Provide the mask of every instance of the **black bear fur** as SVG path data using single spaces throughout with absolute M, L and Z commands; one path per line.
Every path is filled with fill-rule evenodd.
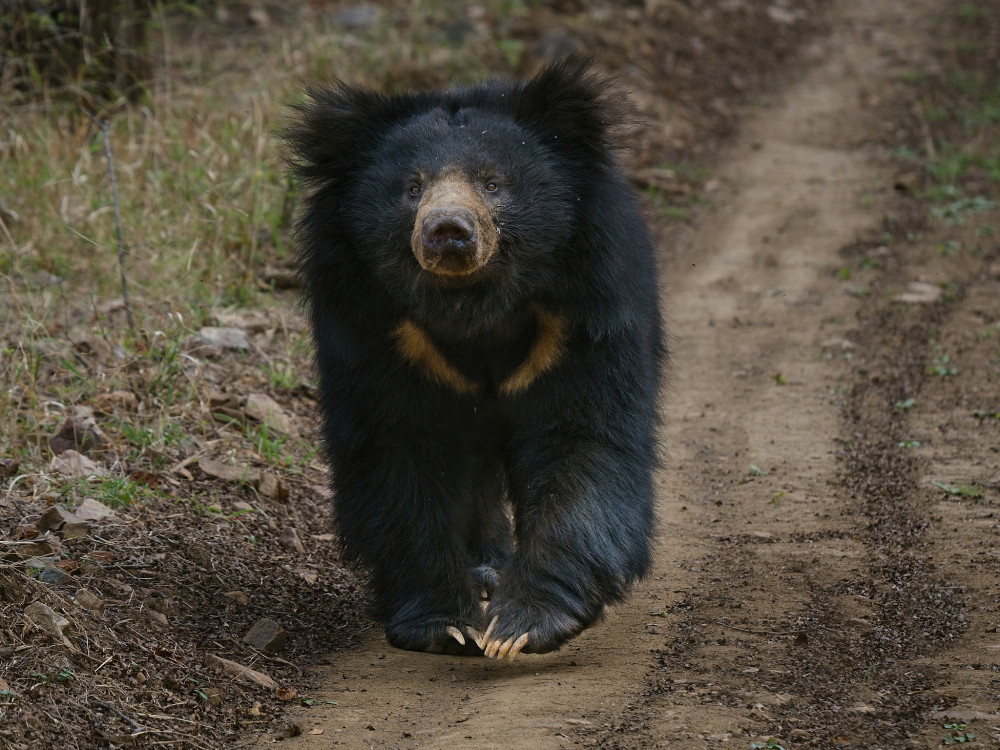
M 341 82 L 310 88 L 282 134 L 292 170 L 304 187 L 296 234 L 317 356 L 324 444 L 332 470 L 336 522 L 347 559 L 370 574 L 374 611 L 394 646 L 412 650 L 480 652 L 474 643 L 461 647 L 446 628 L 483 630 L 496 616 L 493 638 L 529 637 L 524 652 L 549 652 L 599 619 L 605 605 L 621 600 L 648 567 L 654 522 L 652 474 L 657 463 L 657 400 L 664 354 L 655 248 L 635 197 L 615 161 L 614 133 L 624 117 L 614 92 L 588 61 L 573 59 L 551 64 L 528 82 L 495 81 L 451 90 L 386 95 Z M 444 237 L 464 275 L 440 275 L 418 258 L 420 200 L 453 176 L 458 196 L 493 222 Z M 489 241 L 493 248 L 481 267 L 459 255 L 465 244 Z

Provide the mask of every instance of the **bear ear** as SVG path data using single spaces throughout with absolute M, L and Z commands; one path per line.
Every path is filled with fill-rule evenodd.
M 518 120 L 538 131 L 546 142 L 558 149 L 577 151 L 607 162 L 612 151 L 617 148 L 618 132 L 624 123 L 625 96 L 617 90 L 613 82 L 595 71 L 593 58 L 573 55 L 551 63 L 524 84 L 516 112 Z
M 388 96 L 373 90 L 336 80 L 328 85 L 309 85 L 305 91 L 305 99 L 291 106 L 292 114 L 277 135 L 283 144 L 284 157 L 297 177 L 314 185 L 341 180 L 353 173 L 363 161 L 357 155 L 375 148 L 390 128 L 422 105 L 419 96 Z

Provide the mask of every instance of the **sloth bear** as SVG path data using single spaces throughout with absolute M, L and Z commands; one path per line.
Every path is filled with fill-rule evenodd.
M 374 616 L 384 625 L 389 642 L 400 649 L 506 657 L 552 651 L 600 618 L 605 605 L 621 600 L 649 565 L 654 518 L 652 473 L 657 462 L 657 396 L 664 354 L 654 245 L 632 191 L 615 162 L 614 133 L 623 120 L 620 99 L 586 59 L 552 63 L 527 82 L 491 81 L 463 88 L 386 95 L 341 82 L 309 88 L 282 133 L 290 168 L 304 188 L 296 235 L 315 344 L 325 449 L 332 471 L 336 522 L 346 559 L 369 574 Z

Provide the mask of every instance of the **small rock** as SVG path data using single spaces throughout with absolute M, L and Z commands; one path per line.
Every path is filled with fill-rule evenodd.
M 60 585 L 73 581 L 72 577 L 59 567 L 55 558 L 39 557 L 34 557 L 25 561 L 26 566 L 34 578 L 48 585 Z
M 287 631 L 276 621 L 270 618 L 262 618 L 256 622 L 242 639 L 246 643 L 267 653 L 278 653 L 285 648 L 287 641 Z
M 0 479 L 6 479 L 14 476 L 19 471 L 19 463 L 16 459 L 10 458 L 0 458 Z
M 12 540 L 20 541 L 21 540 L 29 540 L 37 538 L 40 532 L 35 524 L 21 522 L 15 529 L 11 537 Z
M 18 545 L 13 548 L 10 552 L 21 558 L 43 557 L 52 554 L 56 552 L 56 545 L 53 544 L 54 540 L 51 536 L 49 539 L 36 541 L 31 543 Z
M 231 327 L 214 327 L 208 326 L 199 329 L 199 337 L 204 345 L 225 349 L 248 350 L 249 344 L 242 329 Z
M 927 304 L 936 302 L 941 298 L 942 294 L 941 288 L 934 284 L 923 282 L 910 282 L 907 287 L 907 291 L 899 294 L 894 298 L 895 301 L 913 304 Z
M 302 578 L 306 582 L 311 585 L 315 585 L 318 581 L 319 576 L 316 571 L 308 568 L 296 567 L 293 572 Z
M 283 434 L 297 436 L 299 432 L 296 422 L 267 394 L 255 393 L 248 395 L 244 408 L 246 415 L 261 422 Z
M 74 514 L 78 519 L 86 521 L 114 521 L 119 520 L 118 514 L 104 504 L 97 500 L 92 498 L 87 498 L 75 509 Z
M 821 346 L 825 348 L 848 350 L 855 348 L 855 345 L 850 341 L 841 337 L 831 337 L 821 343 Z
M 276 475 L 268 474 L 263 474 L 260 479 L 258 490 L 263 496 L 283 502 L 287 501 L 289 496 L 289 489 Z
M 93 592 L 85 588 L 81 588 L 76 592 L 75 599 L 78 604 L 88 610 L 95 612 L 99 614 L 103 614 L 105 607 L 104 600 L 99 596 Z
M 272 324 L 266 314 L 260 311 L 234 312 L 226 310 L 213 311 L 214 322 L 223 327 L 236 328 L 247 332 L 256 333 L 265 332 Z
M 78 516 L 61 506 L 56 505 L 49 508 L 44 512 L 36 524 L 37 529 L 41 531 L 56 530 L 60 528 L 66 523 L 76 523 L 82 520 Z
M 63 525 L 59 533 L 63 539 L 82 539 L 90 536 L 90 523 L 79 519 L 78 521 L 68 522 Z
M 159 611 L 146 606 L 144 607 L 144 611 L 151 620 L 163 626 L 168 626 L 168 620 L 165 614 Z
M 57 456 L 67 450 L 74 450 L 83 453 L 91 453 L 101 448 L 104 444 L 103 435 L 92 418 L 84 419 L 68 417 L 63 423 L 58 433 L 50 437 L 49 444 L 52 453 Z
M 222 704 L 224 699 L 224 694 L 220 688 L 212 687 L 206 687 L 201 690 L 205 700 L 209 705 L 218 706 Z
M 74 450 L 66 450 L 54 457 L 50 467 L 56 472 L 71 477 L 102 477 L 107 475 L 107 471 L 92 460 Z
M 71 646 L 71 644 L 62 631 L 70 624 L 69 620 L 55 612 L 44 603 L 36 601 L 28 605 L 24 610 L 24 615 L 28 620 L 57 637 L 64 645 Z
M 305 554 L 305 548 L 295 528 L 291 527 L 286 527 L 281 530 L 280 535 L 280 541 L 285 546 L 293 549 L 301 554 Z
M 202 471 L 208 476 L 231 482 L 240 482 L 252 484 L 256 484 L 259 480 L 260 474 L 258 470 L 248 466 L 232 466 L 208 459 L 199 459 L 198 464 Z
M 229 591 L 224 594 L 225 598 L 232 602 L 242 606 L 246 606 L 250 604 L 250 597 L 245 592 L 239 591 Z
M 251 25 L 264 29 L 269 27 L 271 23 L 270 17 L 266 10 L 258 7 L 259 8 L 251 8 L 248 12 L 247 16 Z

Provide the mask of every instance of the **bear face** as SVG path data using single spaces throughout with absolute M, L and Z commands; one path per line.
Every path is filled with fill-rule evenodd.
M 486 310 L 502 318 L 520 300 L 531 297 L 533 289 L 548 284 L 573 230 L 576 209 L 572 187 L 559 177 L 559 160 L 518 122 L 465 107 L 446 112 L 445 103 L 399 124 L 370 155 L 370 164 L 350 198 L 357 208 L 349 215 L 357 221 L 349 231 L 371 240 L 355 247 L 385 284 L 386 291 L 406 307 L 414 311 L 422 323 L 439 330 L 464 325 L 472 308 L 480 321 Z
M 549 71 L 527 85 L 493 82 L 471 90 L 386 96 L 344 85 L 310 90 L 311 101 L 301 106 L 302 119 L 284 132 L 296 171 L 306 184 L 316 214 L 335 215 L 350 243 L 334 248 L 303 248 L 308 264 L 319 266 L 330 249 L 354 254 L 379 282 L 379 290 L 440 335 L 482 336 L 520 304 L 567 280 L 566 267 L 584 260 L 577 257 L 581 245 L 574 237 L 586 223 L 580 220 L 595 182 L 603 180 L 611 159 L 606 140 L 609 128 L 618 118 L 610 100 L 596 93 L 597 79 L 559 80 Z M 306 280 L 317 279 L 311 267 Z
M 468 88 L 386 95 L 342 83 L 312 88 L 284 133 L 292 170 L 305 186 L 296 235 L 315 343 L 325 448 L 331 465 L 336 523 L 346 558 L 369 574 L 375 615 L 393 646 L 410 649 L 504 656 L 551 651 L 598 620 L 606 604 L 620 600 L 649 564 L 659 382 L 664 356 L 655 249 L 634 196 L 613 159 L 613 133 L 623 111 L 613 89 L 581 60 L 553 64 L 527 82 L 492 81 Z

